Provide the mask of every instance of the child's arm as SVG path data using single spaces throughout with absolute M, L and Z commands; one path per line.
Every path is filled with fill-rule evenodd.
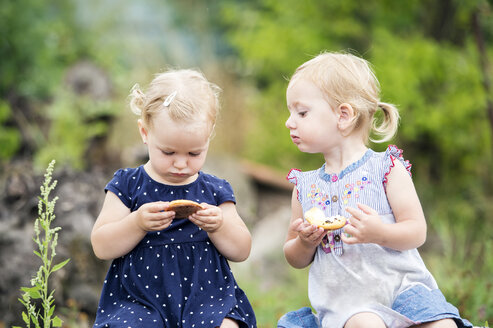
M 229 260 L 236 262 L 240 262 L 247 259 L 251 250 L 251 236 L 249 231 L 245 224 L 237 212 L 234 202 L 226 202 L 218 206 L 202 203 L 201 205 L 206 208 L 193 214 L 188 219 L 208 233 L 209 237 L 219 252 Z
M 286 259 L 290 265 L 296 268 L 303 268 L 311 264 L 313 260 L 318 244 L 319 245 L 326 233 L 323 228 L 318 228 L 303 221 L 303 213 L 301 205 L 297 198 L 297 191 L 294 187 L 291 204 L 292 208 L 292 216 L 288 230 L 286 241 L 283 248 Z
M 353 216 L 349 219 L 350 225 L 345 226 L 345 232 L 351 235 L 351 237 L 342 236 L 344 242 L 348 244 L 363 243 L 375 243 L 379 245 L 397 250 L 406 250 L 416 248 L 422 245 L 426 239 L 426 223 L 423 211 L 413 183 L 410 176 L 401 162 L 395 160 L 395 164 L 388 176 L 386 191 L 388 199 L 396 220 L 396 224 L 386 224 L 382 222 L 376 211 L 365 205 L 359 204 L 358 206 L 361 211 L 351 208 L 345 209 Z
M 101 211 L 93 227 L 91 235 L 91 241 L 95 255 L 101 259 L 113 259 L 125 255 L 135 247 L 144 237 L 148 231 L 156 231 L 164 229 L 170 225 L 174 215 L 173 212 L 163 212 L 168 206 L 169 202 L 159 202 L 144 204 L 137 211 L 131 212 L 114 193 L 108 190 Z

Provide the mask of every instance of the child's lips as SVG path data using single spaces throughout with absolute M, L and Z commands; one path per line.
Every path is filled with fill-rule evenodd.
M 293 142 L 293 143 L 298 144 L 300 142 L 300 138 L 298 136 L 292 135 L 291 134 L 291 138 Z

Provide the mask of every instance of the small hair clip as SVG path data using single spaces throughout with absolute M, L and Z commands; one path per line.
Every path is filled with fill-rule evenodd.
M 167 96 L 163 103 L 164 108 L 165 107 L 169 107 L 169 106 L 175 97 L 177 93 L 176 89 L 175 91 L 171 93 L 171 94 Z

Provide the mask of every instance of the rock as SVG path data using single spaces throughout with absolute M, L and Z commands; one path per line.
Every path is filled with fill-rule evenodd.
M 94 99 L 101 100 L 109 99 L 112 94 L 112 84 L 108 76 L 104 70 L 89 61 L 80 61 L 74 65 L 67 71 L 65 79 L 66 84 L 76 95 L 87 95 Z

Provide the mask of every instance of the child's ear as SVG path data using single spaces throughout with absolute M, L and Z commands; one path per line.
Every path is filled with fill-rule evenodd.
M 336 111 L 338 119 L 338 128 L 342 130 L 346 130 L 346 129 L 351 127 L 354 121 L 355 115 L 354 109 L 353 108 L 350 104 L 346 103 L 342 103 L 337 107 Z
M 148 133 L 146 128 L 143 123 L 141 119 L 139 119 L 138 122 L 139 131 L 144 144 L 147 144 Z

